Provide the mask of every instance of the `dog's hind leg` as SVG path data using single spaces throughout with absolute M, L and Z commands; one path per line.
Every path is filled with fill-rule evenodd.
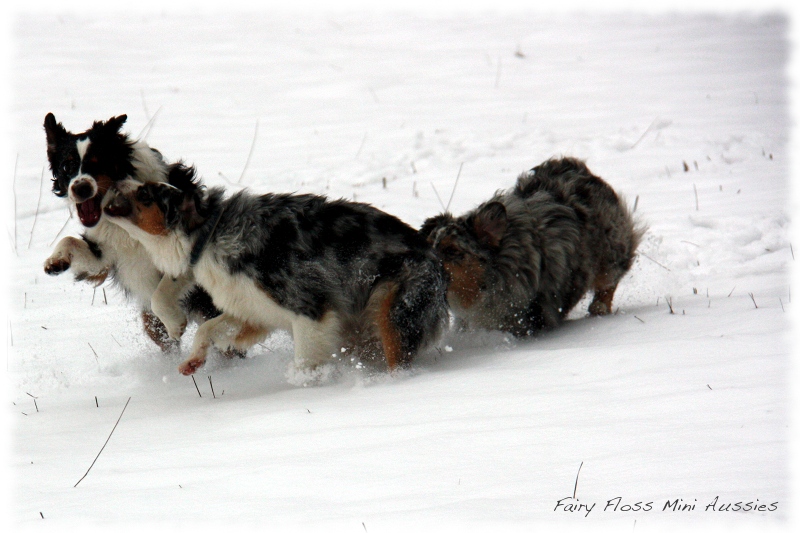
M 376 323 L 382 342 L 387 365 L 390 371 L 408 365 L 419 351 L 437 339 L 449 320 L 449 313 L 446 301 L 446 284 L 443 270 L 433 262 L 408 263 L 406 272 L 401 281 L 391 283 L 381 303 L 376 319 Z
M 402 338 L 401 334 L 398 330 L 392 317 L 392 311 L 396 298 L 398 290 L 397 286 L 392 284 L 391 288 L 387 290 L 378 310 L 376 318 L 376 324 L 382 343 L 385 359 L 389 370 L 392 371 L 407 359 L 407 357 L 403 357 Z
M 174 350 L 178 347 L 178 342 L 170 339 L 166 328 L 156 315 L 147 310 L 143 310 L 141 314 L 145 332 L 162 351 L 167 352 Z
M 312 369 L 325 362 L 330 361 L 332 357 L 342 346 L 341 329 L 341 323 L 336 313 L 329 311 L 319 321 L 299 315 L 292 320 L 292 331 L 295 347 L 295 364 L 298 369 Z
M 164 325 L 170 338 L 176 340 L 180 339 L 187 325 L 187 317 L 180 305 L 181 298 L 191 286 L 192 280 L 190 276 L 181 276 L 174 278 L 165 274 L 151 297 L 151 305 L 153 312 L 161 321 Z

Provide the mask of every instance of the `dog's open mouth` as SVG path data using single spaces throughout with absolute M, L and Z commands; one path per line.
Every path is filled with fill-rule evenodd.
M 77 204 L 77 210 L 80 221 L 86 227 L 92 227 L 97 224 L 102 214 L 101 207 L 101 200 L 102 196 L 99 194 L 81 203 Z

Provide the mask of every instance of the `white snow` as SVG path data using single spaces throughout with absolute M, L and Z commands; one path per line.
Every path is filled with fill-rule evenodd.
M 7 404 L 10 470 L 8 516 L 11 526 L 38 529 L 148 527 L 230 529 L 235 526 L 354 531 L 413 531 L 476 527 L 520 531 L 542 526 L 645 531 L 682 528 L 783 528 L 790 520 L 790 274 L 794 260 L 790 237 L 790 22 L 787 13 L 478 12 L 201 12 L 18 13 L 12 18 L 9 129 L 14 157 L 15 211 L 8 211 Z M 94 289 L 67 276 L 47 277 L 41 266 L 69 215 L 65 203 L 50 193 L 42 121 L 50 110 L 73 132 L 120 113 L 128 113 L 127 131 L 143 136 L 167 158 L 195 164 L 207 184 L 264 191 L 302 191 L 367 201 L 417 226 L 449 201 L 457 173 L 462 171 L 449 208 L 459 214 L 513 183 L 519 173 L 553 155 L 579 156 L 621 193 L 650 227 L 634 266 L 617 291 L 615 316 L 589 319 L 584 301 L 560 330 L 523 342 L 498 333 L 449 334 L 408 371 L 388 376 L 342 352 L 319 376 L 298 375 L 291 370 L 292 338 L 278 333 L 238 361 L 211 356 L 194 382 L 176 371 L 193 335 L 189 329 L 180 354 L 166 356 L 144 338 L 136 311 L 113 286 Z M 776 511 L 724 512 L 705 510 L 716 496 L 719 502 L 777 503 Z M 654 502 L 650 512 L 620 510 L 636 503 Z M 661 510 L 679 498 L 694 511 Z M 595 508 L 570 513 L 562 509 L 574 502 Z M 78 235 L 79 222 L 72 220 L 61 235 Z M 130 402 L 99 458 L 100 451 L 130 397 Z M 616 512 L 606 501 L 622 497 Z

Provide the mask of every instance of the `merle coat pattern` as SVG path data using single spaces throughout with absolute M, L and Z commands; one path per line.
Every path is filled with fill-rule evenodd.
M 119 184 L 120 195 L 105 209 L 110 218 L 143 243 L 159 267 L 172 276 L 181 276 L 190 270 L 224 314 L 199 328 L 191 357 L 178 368 L 187 375 L 203 364 L 208 345 L 247 347 L 277 329 L 287 329 L 294 335 L 296 364 L 302 368 L 313 368 L 349 344 L 363 352 L 377 338 L 389 369 L 407 365 L 420 350 L 434 342 L 447 322 L 446 275 L 438 258 L 420 233 L 399 220 L 369 205 L 342 200 L 331 200 L 315 195 L 275 194 L 253 195 L 243 190 L 226 199 L 222 188 L 205 190 L 187 182 L 176 187 L 160 184 Z
M 590 315 L 610 314 L 614 292 L 619 281 L 630 268 L 645 228 L 635 223 L 624 202 L 606 182 L 592 174 L 583 162 L 573 158 L 550 159 L 520 176 L 513 190 L 499 192 L 487 202 L 459 217 L 446 213 L 427 219 L 421 230 L 443 260 L 451 279 L 448 295 L 449 304 L 456 315 L 471 327 L 506 331 L 518 336 L 530 335 L 559 324 L 587 291 L 594 290 L 594 298 L 589 308 Z

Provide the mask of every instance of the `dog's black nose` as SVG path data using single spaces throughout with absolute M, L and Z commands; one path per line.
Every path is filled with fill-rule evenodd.
M 78 198 L 85 200 L 91 197 L 93 192 L 93 188 L 89 182 L 85 181 L 81 181 L 72 185 L 72 191 L 74 195 Z

